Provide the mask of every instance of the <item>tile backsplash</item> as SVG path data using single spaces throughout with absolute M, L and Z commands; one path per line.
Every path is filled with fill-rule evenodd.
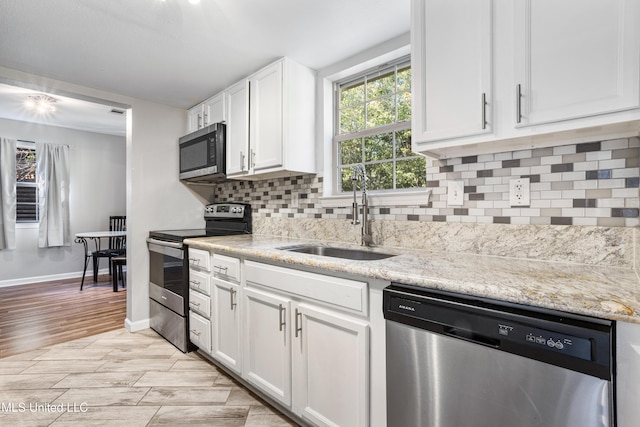
M 562 145 L 553 147 L 438 160 L 427 159 L 427 185 L 432 192 L 429 202 L 423 205 L 387 207 L 370 206 L 370 218 L 375 220 L 446 222 L 544 225 L 576 225 L 618 227 L 633 227 L 639 225 L 640 137 L 627 138 L 587 143 Z M 351 215 L 350 201 L 343 207 L 324 207 L 322 201 L 323 179 L 312 174 L 261 181 L 231 181 L 219 184 L 214 189 L 214 202 L 234 201 L 251 202 L 256 217 L 287 218 L 350 219 Z M 530 205 L 525 207 L 511 207 L 509 199 L 509 181 L 515 178 L 530 178 Z M 451 207 L 447 206 L 447 184 L 449 180 L 464 181 L 464 202 L 462 206 Z

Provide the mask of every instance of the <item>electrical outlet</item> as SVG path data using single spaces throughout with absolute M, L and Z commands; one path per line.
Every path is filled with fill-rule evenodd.
M 510 206 L 530 206 L 530 178 L 520 178 L 518 179 L 513 179 L 509 181 L 510 195 Z
M 294 208 L 298 208 L 299 206 L 299 194 L 296 192 L 292 192 L 291 195 L 291 207 Z
M 447 206 L 462 206 L 464 202 L 464 181 L 447 181 Z

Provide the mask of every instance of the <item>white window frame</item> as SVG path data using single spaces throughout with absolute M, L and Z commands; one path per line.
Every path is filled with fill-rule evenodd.
M 340 156 L 339 147 L 341 142 L 357 139 L 361 140 L 369 136 L 394 133 L 398 131 L 411 130 L 411 119 L 403 120 L 372 128 L 367 127 L 348 133 L 338 133 L 340 129 L 340 116 L 341 112 L 340 103 L 340 86 L 361 81 L 370 81 L 372 77 L 389 72 L 392 68 L 394 73 L 394 78 L 397 78 L 397 69 L 411 66 L 410 57 L 406 56 L 390 63 L 379 66 L 372 70 L 367 71 L 335 83 L 334 86 L 334 110 L 335 114 L 334 123 L 334 128 L 336 132 L 333 143 L 333 160 L 335 164 L 334 172 L 336 176 L 334 183 L 333 193 L 337 195 L 351 194 L 351 191 L 341 191 L 341 174 L 340 170 L 343 165 L 339 163 Z M 423 188 L 414 188 L 400 189 L 392 188 L 394 189 L 373 190 L 369 190 L 368 193 L 373 194 L 395 193 L 399 191 L 419 191 Z M 404 158 L 396 159 L 394 154 L 392 158 L 383 160 L 370 162 L 360 161 L 357 163 L 363 163 L 367 168 L 369 164 L 382 163 L 395 163 L 404 159 L 415 158 L 421 157 L 419 155 Z M 368 103 L 376 100 L 371 100 L 365 99 L 363 102 L 366 114 Z M 396 179 L 394 166 L 393 180 L 395 184 Z M 398 92 L 393 92 L 394 99 Z M 365 116 L 365 123 L 368 118 Z
M 410 45 L 405 43 L 405 39 L 401 37 L 355 56 L 341 63 L 320 71 L 318 75 L 319 79 L 319 97 L 321 101 L 318 119 L 321 123 L 318 127 L 318 138 L 323 142 L 320 155 L 323 160 L 323 194 L 321 201 L 323 207 L 344 207 L 351 206 L 353 196 L 343 193 L 337 194 L 337 163 L 336 148 L 334 140 L 336 126 L 334 96 L 335 83 L 344 80 L 351 76 L 355 76 L 377 67 L 394 62 L 410 54 Z M 417 189 L 374 191 L 369 193 L 370 206 L 423 206 L 428 204 L 431 192 L 431 188 Z
M 36 207 L 38 214 L 38 219 L 35 221 L 19 221 L 16 217 L 16 228 L 36 228 L 39 226 L 40 218 L 39 206 L 37 205 Z M 18 149 L 25 149 L 36 150 L 35 142 L 31 141 L 18 140 L 16 145 Z M 21 186 L 35 187 L 36 191 L 36 198 L 38 198 L 39 194 L 38 187 L 38 177 L 36 172 L 36 179 L 33 184 L 29 183 L 20 183 L 16 182 L 16 187 Z M 17 187 L 16 190 L 16 208 L 18 203 L 17 198 Z M 36 199 L 36 203 L 38 204 L 38 200 Z

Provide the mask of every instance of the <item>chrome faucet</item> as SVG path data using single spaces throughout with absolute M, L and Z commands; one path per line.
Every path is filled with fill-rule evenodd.
M 373 241 L 368 218 L 368 199 L 366 187 L 367 176 L 364 164 L 360 163 L 354 167 L 352 179 L 353 193 L 353 202 L 352 206 L 353 212 L 353 217 L 352 224 L 361 224 L 358 215 L 358 206 L 356 190 L 356 182 L 361 179 L 362 185 L 362 205 L 363 211 L 362 215 L 361 238 L 361 245 L 365 246 L 369 246 Z

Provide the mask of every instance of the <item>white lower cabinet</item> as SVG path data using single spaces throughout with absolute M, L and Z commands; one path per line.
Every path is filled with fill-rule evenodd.
M 211 321 L 197 314 L 193 311 L 190 311 L 189 316 L 189 337 L 191 342 L 207 353 L 211 352 Z
M 360 296 L 362 287 L 366 288 L 366 283 L 246 261 L 246 286 L 244 290 L 244 308 L 245 328 L 243 377 L 250 383 L 291 410 L 296 415 L 317 426 L 369 426 L 369 324 L 366 318 L 333 308 L 322 299 L 313 300 L 323 293 L 319 292 L 310 297 L 301 296 L 309 293 L 308 282 L 322 288 L 324 278 L 326 286 L 336 285 L 336 279 L 356 290 L 346 294 Z
M 241 336 L 239 300 L 239 285 L 223 280 L 216 278 L 212 278 L 211 281 L 213 293 L 212 303 L 213 307 L 212 322 L 212 333 L 213 337 L 212 350 L 212 356 L 227 367 L 238 374 L 241 374 Z
M 303 303 L 294 307 L 293 338 L 292 342 L 293 380 L 293 411 L 305 419 L 319 426 L 368 426 L 368 420 L 368 347 L 368 332 L 369 327 L 366 323 Z
M 289 316 L 291 305 L 291 299 L 260 290 L 247 288 L 244 293 L 245 297 L 245 323 L 244 360 L 244 378 L 269 396 L 287 407 L 291 407 L 291 345 Z

